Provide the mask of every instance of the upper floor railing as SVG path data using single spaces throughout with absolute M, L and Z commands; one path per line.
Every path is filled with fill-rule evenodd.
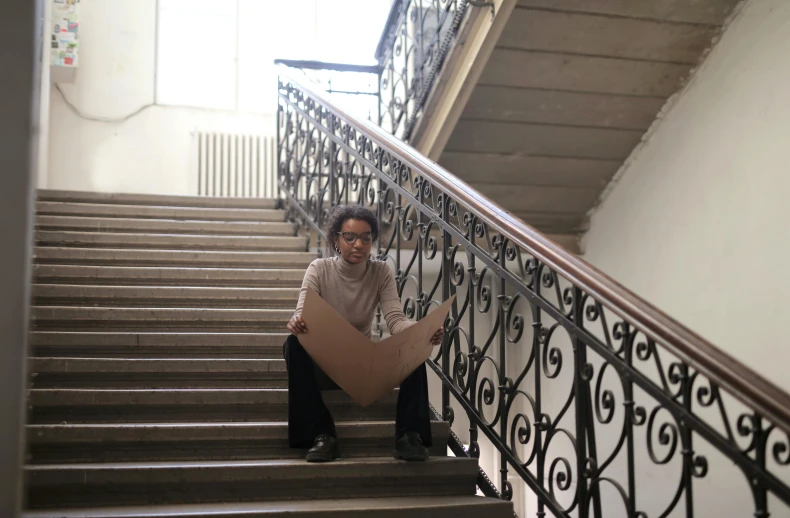
M 375 96 L 375 101 L 352 101 L 364 109 L 368 118 L 401 140 L 408 141 L 423 111 L 447 56 L 451 49 L 470 5 L 487 7 L 490 3 L 465 0 L 394 0 L 375 54 L 377 65 L 370 66 L 295 60 L 276 60 L 276 63 L 300 70 L 312 81 L 321 85 L 324 90 L 344 96 Z M 347 85 L 366 84 L 362 90 Z
M 376 50 L 375 56 L 381 69 L 380 93 L 381 97 L 381 116 L 378 124 L 387 131 L 405 141 L 409 141 L 416 123 L 422 113 L 432 88 L 457 35 L 470 4 L 477 3 L 466 0 L 394 0 L 386 25 Z
M 479 484 L 486 494 L 509 498 L 525 492 L 529 515 L 575 517 L 754 516 L 790 516 L 790 395 L 572 254 L 557 245 L 377 125 L 354 116 L 335 104 L 325 93 L 283 71 L 279 83 L 278 138 L 279 183 L 290 217 L 317 235 L 321 246 L 323 220 L 334 205 L 353 203 L 370 207 L 383 222 L 375 254 L 393 266 L 407 316 L 419 318 L 453 294 L 458 296 L 447 322 L 445 340 L 428 363 L 442 382 L 441 413 L 461 440 L 450 443 L 456 455 L 479 456 L 485 440 L 499 453 L 499 473 L 490 480 L 480 477 Z
M 377 122 L 381 120 L 381 93 L 380 89 L 382 68 L 377 65 L 362 65 L 303 60 L 277 59 L 275 64 L 291 68 L 328 93 L 334 94 L 333 97 L 355 115 L 366 118 L 371 121 Z

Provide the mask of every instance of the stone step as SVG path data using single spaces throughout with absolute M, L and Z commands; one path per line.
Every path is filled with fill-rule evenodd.
M 286 371 L 284 359 L 269 359 L 265 360 L 253 359 L 136 359 L 94 358 L 57 358 L 33 357 L 28 360 L 29 372 L 40 374 L 72 374 L 82 376 L 106 373 L 158 373 L 166 375 L 187 373 L 208 376 L 214 374 L 267 374 L 284 378 Z
M 223 251 L 305 251 L 307 241 L 304 237 L 266 236 L 236 236 L 161 234 L 112 233 L 58 231 L 39 230 L 35 234 L 35 242 L 40 247 L 59 247 L 135 249 L 198 250 Z
M 51 201 L 40 201 L 36 203 L 37 215 L 49 215 L 120 218 L 141 218 L 170 219 L 190 221 L 235 221 L 258 222 L 285 222 L 285 212 L 281 210 L 244 208 L 214 208 L 192 207 L 130 205 L 114 204 L 85 203 L 55 202 Z
M 311 501 L 290 500 L 279 501 L 185 505 L 101 508 L 48 511 L 28 511 L 23 514 L 23 518 L 113 518 L 195 518 L 201 516 L 217 518 L 369 518 L 373 516 L 377 518 L 513 518 L 513 502 L 474 496 L 430 496 L 426 497 L 401 497 L 338 499 Z
M 36 228 L 40 230 L 129 233 L 203 234 L 222 235 L 243 235 L 256 236 L 271 235 L 294 236 L 296 227 L 291 223 L 285 222 L 236 222 L 214 221 L 190 221 L 159 219 L 146 219 L 72 216 L 55 216 L 41 215 L 36 218 Z
M 55 284 L 33 284 L 32 289 L 33 303 L 40 306 L 47 305 L 62 305 L 129 307 L 133 306 L 152 307 L 222 307 L 245 308 L 296 308 L 300 288 L 187 287 L 161 286 L 98 286 Z
M 76 265 L 35 264 L 34 269 L 34 282 L 103 285 L 159 285 L 200 287 L 205 286 L 283 287 L 300 287 L 304 276 L 304 269 L 266 269 L 244 268 L 195 268 L 142 266 L 138 267 L 128 266 L 98 266 Z
M 214 461 L 139 463 L 34 465 L 24 468 L 29 506 L 34 509 L 41 508 L 107 505 L 127 505 L 256 501 L 291 499 L 309 500 L 324 499 L 465 495 L 474 496 L 478 468 L 476 459 L 437 457 L 423 463 L 407 463 L 389 457 L 343 459 L 325 464 L 306 463 L 301 459 L 276 460 Z
M 61 265 L 76 264 L 100 266 L 171 266 L 226 268 L 290 268 L 301 269 L 302 275 L 306 267 L 318 256 L 309 252 L 298 252 L 220 251 L 162 250 L 142 250 L 56 247 L 35 247 L 34 258 L 38 264 L 56 264 Z
M 226 208 L 247 208 L 274 209 L 278 206 L 279 200 L 262 198 L 226 197 L 215 197 L 180 195 L 139 194 L 135 193 L 110 193 L 81 191 L 38 189 L 36 194 L 38 201 L 109 204 L 163 206 L 161 205 L 191 207 Z
M 170 423 L 31 425 L 27 426 L 27 442 L 31 463 L 80 463 L 193 460 L 229 460 L 283 458 L 304 458 L 305 450 L 288 448 L 288 422 L 251 422 L 243 423 L 226 422 L 222 423 Z M 358 457 L 387 456 L 392 454 L 395 434 L 395 421 L 338 422 L 337 433 L 343 458 Z M 446 456 L 449 427 L 447 422 L 432 422 L 433 445 L 430 449 L 432 456 Z
M 30 344 L 34 353 L 38 356 L 51 357 L 85 356 L 92 357 L 119 357 L 124 358 L 147 357 L 161 358 L 174 357 L 206 358 L 217 357 L 282 359 L 282 346 L 288 335 L 288 332 L 272 333 L 165 333 L 145 332 L 141 333 L 129 332 L 83 332 L 35 331 L 30 333 Z
M 31 424 L 76 423 L 169 422 L 265 421 L 287 421 L 287 407 L 288 395 L 286 389 L 235 389 L 213 388 L 209 389 L 33 389 L 29 390 L 30 420 Z M 398 390 L 363 409 L 341 390 L 324 391 L 323 396 L 328 407 L 337 420 L 388 420 L 394 417 Z
M 181 390 L 196 389 L 202 390 L 209 389 L 286 389 L 288 385 L 287 377 L 283 376 L 263 375 L 216 374 L 209 376 L 198 377 L 190 374 L 174 374 L 167 376 L 155 373 L 102 375 L 97 373 L 89 376 L 83 376 L 48 374 L 43 376 L 31 375 L 29 379 L 30 387 L 38 389 L 52 389 L 56 388 L 69 389 L 177 389 Z
M 228 358 L 203 359 L 185 358 L 178 359 L 148 358 L 59 358 L 33 357 L 28 360 L 28 370 L 35 388 L 201 388 L 217 387 L 238 388 L 287 388 L 287 371 L 284 359 L 250 359 Z
M 293 314 L 293 308 L 285 309 L 181 308 L 113 308 L 91 307 L 49 306 L 32 306 L 31 311 L 32 324 L 35 330 L 131 331 L 148 330 L 179 330 L 202 331 L 261 332 L 282 331 L 286 329 L 287 322 Z

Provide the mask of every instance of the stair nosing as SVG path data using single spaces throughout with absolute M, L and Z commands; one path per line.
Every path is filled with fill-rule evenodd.
M 156 505 L 145 506 L 109 507 L 86 509 L 70 509 L 57 512 L 57 516 L 64 518 L 90 518 L 94 517 L 109 518 L 165 518 L 175 516 L 179 518 L 196 517 L 207 512 L 214 516 L 243 516 L 253 513 L 281 513 L 285 507 L 285 512 L 314 511 L 309 508 L 315 505 L 315 501 L 284 500 L 280 501 L 273 501 L 208 504 Z M 469 507 L 473 508 L 510 507 L 513 503 L 508 501 L 471 495 L 454 496 L 421 496 L 366 498 L 347 498 L 321 501 L 322 511 L 333 513 L 350 509 L 342 505 L 353 506 L 353 510 L 363 510 L 367 507 L 374 509 L 413 509 L 430 508 L 441 509 L 448 506 L 465 508 Z M 51 518 L 53 511 L 24 511 L 22 518 Z

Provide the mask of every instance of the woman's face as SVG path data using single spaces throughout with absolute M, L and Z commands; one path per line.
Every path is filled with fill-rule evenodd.
M 371 227 L 367 222 L 355 219 L 348 219 L 341 225 L 341 235 L 334 236 L 341 255 L 348 263 L 357 264 L 365 261 L 369 258 L 372 242 L 364 243 L 363 240 L 366 236 L 371 236 Z M 348 243 L 342 234 L 345 233 L 352 233 L 362 237 L 356 239 L 353 243 Z

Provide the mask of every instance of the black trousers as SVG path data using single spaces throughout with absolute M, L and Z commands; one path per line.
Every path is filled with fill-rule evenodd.
M 288 391 L 289 445 L 294 448 L 303 448 L 312 446 L 315 437 L 320 434 L 337 436 L 333 419 L 322 398 L 321 389 L 335 389 L 339 388 L 314 363 L 295 335 L 290 335 L 282 348 L 288 371 Z M 427 376 L 426 366 L 423 364 L 401 383 L 398 398 L 396 416 L 396 437 L 400 437 L 405 431 L 413 431 L 418 433 L 424 445 L 431 446 L 432 442 L 430 423 Z

